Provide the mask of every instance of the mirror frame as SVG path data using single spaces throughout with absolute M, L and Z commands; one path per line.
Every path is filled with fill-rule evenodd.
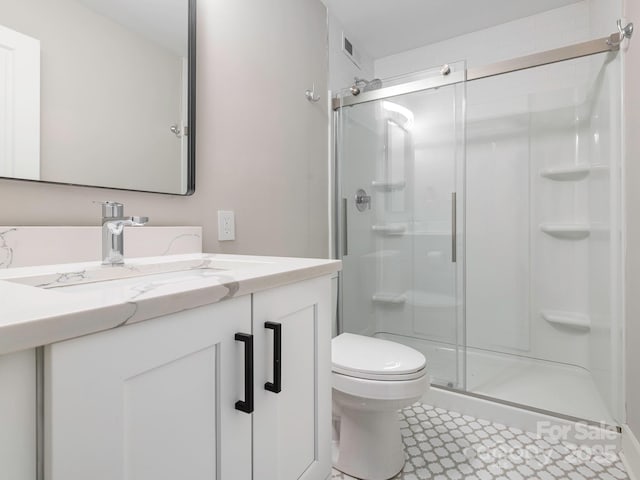
M 147 190 L 138 190 L 130 188 L 125 188 L 97 185 L 90 185 L 74 183 L 41 180 L 25 179 L 13 177 L 4 177 L 0 176 L 0 180 L 11 180 L 23 182 L 38 183 L 93 188 L 150 193 L 178 196 L 189 196 L 195 193 L 196 181 L 196 161 L 195 157 L 196 145 L 196 48 L 197 0 L 188 0 L 188 47 L 187 51 L 188 65 L 187 104 L 188 112 L 187 117 L 189 132 L 188 131 L 187 154 L 187 188 L 185 193 L 177 193 Z
M 196 158 L 195 156 L 196 150 L 196 53 L 197 9 L 196 0 L 188 0 L 188 7 L 188 98 L 187 102 L 188 106 L 188 127 L 189 127 L 187 160 L 188 164 L 187 181 L 187 191 L 183 194 L 176 194 L 183 196 L 189 196 L 195 194 L 196 182 Z

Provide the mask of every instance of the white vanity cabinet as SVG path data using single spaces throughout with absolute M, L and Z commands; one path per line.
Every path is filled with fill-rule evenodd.
M 247 442 L 251 435 L 251 417 L 233 407 L 243 394 L 244 346 L 234 339 L 235 333 L 251 333 L 251 297 L 246 296 L 51 345 L 45 350 L 45 382 L 46 480 L 74 480 L 247 479 L 251 476 L 251 449 Z
M 321 277 L 58 343 L 46 347 L 45 427 L 46 431 L 46 480 L 173 480 L 178 479 L 201 480 L 324 480 L 330 475 L 330 278 Z M 276 338 L 281 337 L 281 362 L 273 364 L 277 358 Z M 253 361 L 246 362 L 246 354 L 253 353 Z M 251 386 L 244 383 L 253 376 Z M 280 383 L 275 376 L 280 368 Z
M 0 356 L 0 479 L 21 480 L 34 480 L 36 476 L 36 418 L 34 414 L 37 408 L 36 399 L 36 353 L 31 349 Z
M 253 431 L 253 480 L 324 480 L 330 475 L 331 417 L 331 306 L 331 283 L 329 277 L 325 277 L 254 294 L 253 312 L 256 362 L 255 404 Z M 264 387 L 266 382 L 274 383 L 274 340 L 277 330 L 265 327 L 266 322 L 280 326 L 281 338 L 281 389 L 278 394 Z

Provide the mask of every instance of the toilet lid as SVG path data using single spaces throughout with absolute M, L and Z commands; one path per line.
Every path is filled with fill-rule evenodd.
M 371 374 L 385 376 L 405 375 L 423 370 L 426 364 L 426 360 L 423 354 L 414 349 L 398 343 L 365 336 L 344 333 L 332 339 L 332 355 L 333 371 L 354 376 Z

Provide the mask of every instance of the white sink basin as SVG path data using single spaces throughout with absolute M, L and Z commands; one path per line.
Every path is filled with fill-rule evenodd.
M 0 279 L 16 283 L 47 289 L 59 289 L 66 292 L 94 292 L 104 289 L 121 288 L 152 284 L 156 286 L 218 276 L 233 270 L 252 268 L 274 264 L 269 261 L 218 258 L 214 255 L 202 254 L 195 254 L 179 260 L 163 257 L 135 259 L 122 266 L 112 266 L 96 264 L 61 265 L 43 268 L 45 272 L 37 271 L 11 277 L 5 277 Z
M 177 271 L 125 278 L 103 281 L 99 281 L 54 287 L 60 292 L 69 293 L 94 293 L 118 290 L 130 290 L 141 294 L 156 288 L 169 284 L 173 285 L 205 278 L 219 277 L 223 280 L 226 270 L 220 269 L 204 269 L 200 270 L 191 270 Z

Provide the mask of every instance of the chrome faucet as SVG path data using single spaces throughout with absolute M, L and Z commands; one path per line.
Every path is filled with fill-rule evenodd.
M 129 226 L 141 226 L 145 224 L 149 221 L 149 217 L 124 217 L 124 205 L 116 202 L 106 201 L 101 203 L 102 207 L 102 265 L 120 265 L 124 264 L 124 227 Z

